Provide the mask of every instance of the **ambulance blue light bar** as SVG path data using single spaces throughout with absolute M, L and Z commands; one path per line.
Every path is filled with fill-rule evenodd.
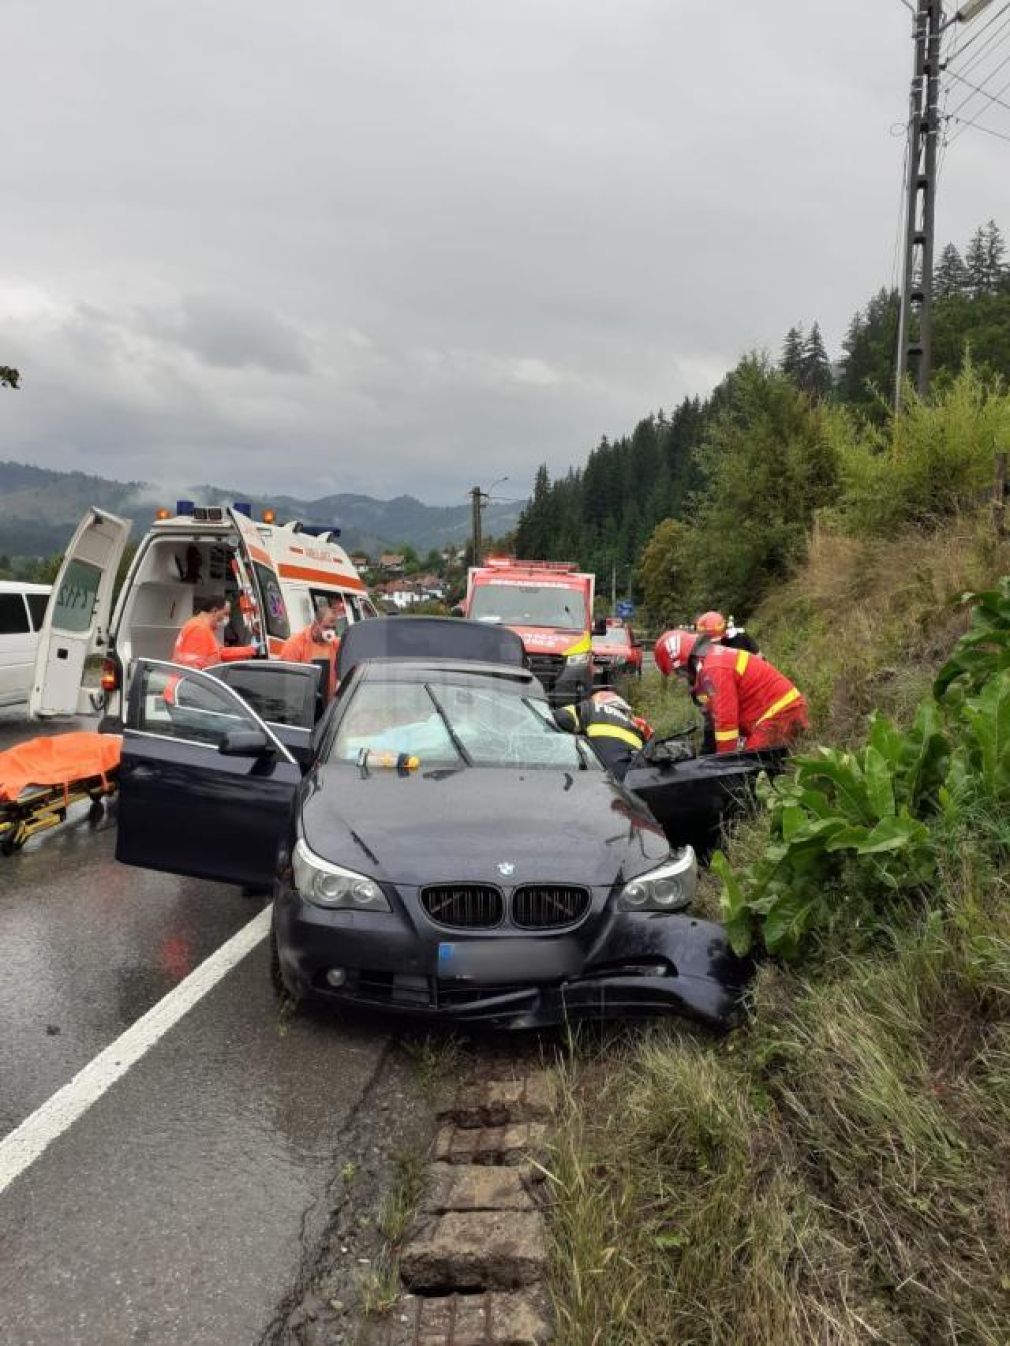
M 323 525 L 301 524 L 298 530 L 299 532 L 310 536 L 317 537 L 327 534 L 332 538 L 338 538 L 341 534 L 341 528 L 331 525 Z
M 235 501 L 232 507 L 236 513 L 240 513 L 250 518 L 252 517 L 252 506 L 250 502 L 240 501 Z
M 176 507 L 176 516 L 192 516 L 195 508 L 195 503 L 190 500 L 178 500 Z

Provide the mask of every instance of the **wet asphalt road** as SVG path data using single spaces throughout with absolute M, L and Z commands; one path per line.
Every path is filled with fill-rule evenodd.
M 267 1337 L 279 1306 L 299 1280 L 330 1213 L 329 1195 L 352 1131 L 365 1127 L 389 1048 L 388 1033 L 370 1026 L 344 1027 L 326 1016 L 284 1018 L 268 984 L 266 943 L 262 941 L 0 1195 L 0 1339 L 8 1346 L 57 1343 L 251 1343 Z M 42 1104 L 196 966 L 257 914 L 262 905 L 229 888 L 117 866 L 111 820 L 94 830 L 82 817 L 34 840 L 17 856 L 0 860 L 0 1138 Z M 11 712 L 0 712 L 0 749 L 32 733 Z

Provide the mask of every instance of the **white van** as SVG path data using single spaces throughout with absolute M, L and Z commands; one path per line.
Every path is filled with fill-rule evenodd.
M 29 705 L 29 718 L 102 713 L 114 720 L 121 717 L 121 695 L 132 660 L 141 657 L 170 660 L 180 627 L 193 615 L 195 600 L 223 592 L 232 604 L 231 628 L 237 645 L 261 638 L 275 657 L 288 635 L 311 622 L 316 602 L 342 599 L 347 623 L 377 615 L 361 579 L 343 548 L 332 539 L 339 530 L 304 526 L 298 522 L 277 525 L 270 510 L 258 524 L 251 519 L 248 505 L 202 506 L 180 500 L 174 516 L 164 509 L 141 541 L 112 612 L 114 580 L 128 539 L 131 523 L 92 507 L 80 524 L 68 548 L 40 638 Z
M 50 586 L 12 581 L 0 581 L 0 707 L 26 702 L 29 698 L 40 630 L 43 626 L 50 592 Z

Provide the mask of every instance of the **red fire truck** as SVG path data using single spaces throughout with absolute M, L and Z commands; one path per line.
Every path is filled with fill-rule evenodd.
M 473 620 L 504 625 L 518 632 L 524 643 L 532 670 L 540 680 L 553 704 L 566 704 L 590 696 L 593 683 L 592 618 L 595 576 L 579 571 L 575 563 L 519 560 L 496 556 L 469 571 L 464 614 Z

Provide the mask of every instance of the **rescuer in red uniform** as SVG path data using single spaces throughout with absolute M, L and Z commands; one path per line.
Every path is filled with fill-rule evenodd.
M 698 704 L 712 720 L 717 754 L 737 751 L 742 738 L 744 750 L 749 751 L 789 746 L 809 724 L 807 704 L 797 688 L 776 668 L 761 657 L 744 650 L 734 650 L 684 629 L 675 629 L 663 634 L 655 644 L 656 665 L 665 676 L 675 673 L 685 677 Z
M 223 595 L 215 595 L 199 599 L 194 602 L 194 615 L 180 629 L 171 658 L 172 662 L 201 670 L 218 663 L 254 658 L 260 651 L 260 646 L 250 645 L 225 647 L 218 642 L 216 631 L 228 621 L 230 613 L 229 603 Z
M 759 646 L 742 628 L 736 627 L 731 618 L 727 621 L 726 617 L 718 611 L 712 610 L 702 614 L 695 620 L 695 630 L 699 636 L 707 636 L 713 641 L 733 649 L 742 649 L 754 654 L 760 654 Z

